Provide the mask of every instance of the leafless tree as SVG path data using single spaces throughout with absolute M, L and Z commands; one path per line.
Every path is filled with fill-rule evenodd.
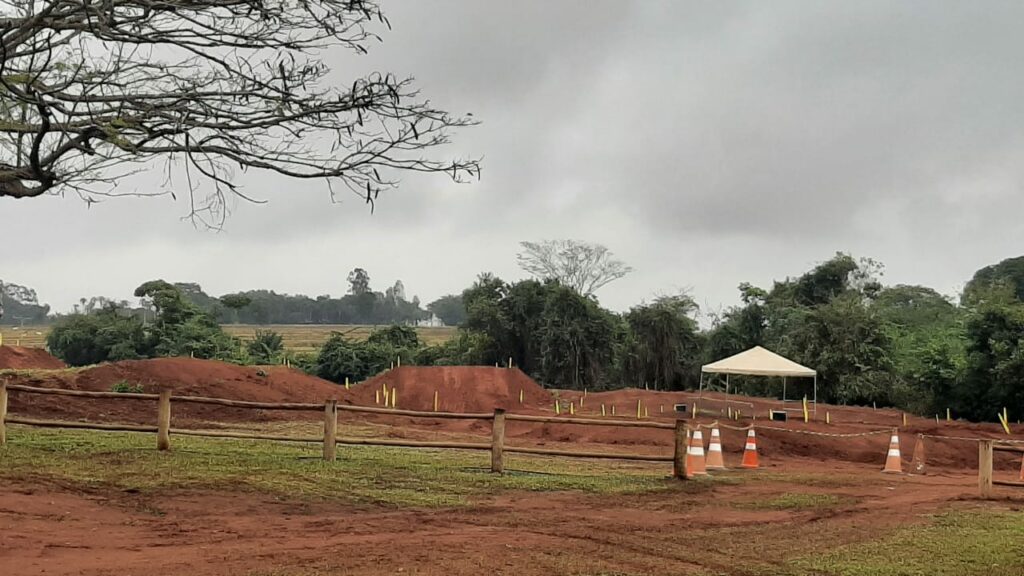
M 373 31 L 391 27 L 374 0 L 0 0 L 0 197 L 28 198 L 74 191 L 89 203 L 110 195 L 172 194 L 188 191 L 192 217 L 212 226 L 222 224 L 232 194 L 250 200 L 239 188 L 234 170 L 258 169 L 296 179 L 321 179 L 335 199 L 335 185 L 343 186 L 372 206 L 380 191 L 394 187 L 401 172 L 441 172 L 458 181 L 479 176 L 479 165 L 472 159 L 437 160 L 426 154 L 449 140 L 452 129 L 476 123 L 471 116 L 452 116 L 419 96 L 410 79 L 377 72 L 345 82 L 332 73 L 320 58 L 333 49 L 365 53 L 369 44 L 381 38 Z M 123 191 L 126 176 L 158 168 L 167 175 L 159 190 Z
M 611 251 L 603 245 L 569 240 L 547 240 L 539 242 L 521 242 L 524 251 L 517 255 L 519 266 L 524 270 L 541 279 L 553 279 L 583 295 L 589 296 L 605 285 L 630 273 L 633 269 L 620 260 L 614 259 Z

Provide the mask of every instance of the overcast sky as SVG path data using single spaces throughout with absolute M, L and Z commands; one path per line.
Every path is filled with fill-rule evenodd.
M 400 190 L 381 197 L 374 215 L 354 198 L 332 205 L 320 185 L 269 178 L 246 179 L 246 193 L 270 201 L 267 205 L 238 204 L 222 232 L 202 230 L 181 219 L 188 207 L 169 198 L 112 200 L 89 208 L 75 197 L 0 201 L 0 279 L 35 287 L 41 299 L 64 311 L 81 296 L 129 297 L 135 286 L 150 278 L 198 282 L 212 295 L 259 287 L 292 293 L 342 295 L 348 270 L 364 266 L 379 291 L 399 279 L 425 302 L 465 288 L 480 271 L 491 271 L 510 281 L 524 276 L 514 263 L 519 241 L 569 237 L 605 244 L 637 271 L 597 293 L 603 304 L 619 311 L 660 294 L 687 289 L 707 311 L 735 304 L 740 281 L 769 286 L 771 280 L 799 274 L 840 250 L 883 261 L 886 282 L 925 284 L 949 294 L 957 292 L 978 267 L 1024 253 L 1024 67 L 1023 3 L 1017 2 L 782 2 L 383 0 L 393 28 L 368 57 L 332 56 L 329 63 L 340 73 L 374 67 L 416 77 L 426 97 L 454 113 L 472 112 L 483 124 L 459 133 L 447 153 L 483 156 L 483 179 L 470 185 L 455 185 L 442 176 L 406 178 Z

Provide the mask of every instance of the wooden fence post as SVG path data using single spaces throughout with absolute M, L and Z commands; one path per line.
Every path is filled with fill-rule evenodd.
M 979 440 L 979 486 L 982 498 L 987 498 L 991 497 L 993 489 L 993 440 Z
M 493 417 L 492 430 L 492 448 L 491 471 L 497 473 L 503 473 L 503 449 L 505 433 L 505 410 L 501 408 L 495 408 Z
M 673 472 L 675 478 L 686 479 L 686 455 L 688 447 L 687 431 L 685 421 L 677 419 L 675 424 L 674 439 Z
M 329 400 L 325 402 L 324 415 L 323 459 L 326 461 L 336 461 L 336 456 L 337 417 L 337 400 Z
M 1 382 L 0 385 L 0 446 L 6 445 L 6 426 L 5 421 L 7 412 L 8 396 L 7 386 L 5 382 Z
M 160 396 L 158 402 L 158 416 L 157 423 L 158 427 L 157 438 L 157 449 L 161 451 L 165 451 L 170 449 L 170 438 L 169 434 L 171 415 L 171 389 L 165 389 L 160 391 Z

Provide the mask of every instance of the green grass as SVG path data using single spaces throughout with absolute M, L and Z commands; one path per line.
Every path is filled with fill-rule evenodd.
M 988 509 L 950 512 L 933 517 L 930 524 L 905 528 L 877 541 L 841 547 L 819 556 L 802 558 L 791 563 L 791 574 L 814 574 L 838 576 L 1019 576 L 1024 574 L 1024 513 Z
M 769 498 L 760 498 L 753 500 L 732 503 L 735 508 L 753 510 L 814 510 L 832 508 L 852 501 L 853 500 L 830 494 L 794 493 L 788 493 Z
M 338 461 L 331 463 L 320 460 L 320 444 L 305 445 L 264 441 L 172 437 L 172 451 L 156 452 L 154 435 L 145 434 L 39 429 L 11 425 L 8 432 L 8 445 L 0 450 L 0 479 L 29 482 L 46 481 L 88 489 L 112 489 L 148 492 L 170 489 L 219 489 L 265 493 L 275 496 L 324 499 L 401 506 L 462 506 L 477 498 L 509 490 L 542 491 L 579 491 L 598 494 L 630 494 L 654 492 L 691 493 L 710 489 L 712 482 L 683 483 L 669 479 L 667 469 L 623 463 L 506 455 L 506 475 L 489 473 L 489 453 L 362 446 L 338 446 Z

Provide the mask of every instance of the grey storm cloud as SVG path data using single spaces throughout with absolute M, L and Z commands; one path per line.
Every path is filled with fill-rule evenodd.
M 169 198 L 112 200 L 89 208 L 72 197 L 0 202 L 0 223 L 7 247 L 0 258 L 0 277 L 35 286 L 43 299 L 63 309 L 83 295 L 127 296 L 135 285 L 153 277 L 200 282 L 213 294 L 258 287 L 311 294 L 342 293 L 346 272 L 357 265 L 369 270 L 378 288 L 399 278 L 425 301 L 460 290 L 483 270 L 518 279 L 514 256 L 520 240 L 569 237 L 604 243 L 637 271 L 598 293 L 604 303 L 619 310 L 660 293 L 689 289 L 707 310 L 735 303 L 738 282 L 764 283 L 803 271 L 841 249 L 886 262 L 888 282 L 923 283 L 952 294 L 980 266 L 1020 253 L 1024 139 L 1024 77 L 1020 73 L 1022 4 L 1011 2 L 738 2 L 386 0 L 383 5 L 394 27 L 366 58 L 336 52 L 325 55 L 340 82 L 373 68 L 416 77 L 425 97 L 453 113 L 472 112 L 482 125 L 461 131 L 441 153 L 483 157 L 482 181 L 460 186 L 439 177 L 407 175 L 400 189 L 381 198 L 373 215 L 354 197 L 332 205 L 322 185 L 241 174 L 247 193 L 267 201 L 266 206 L 237 202 L 223 232 L 202 231 L 179 219 L 187 208 Z M 141 186 L 156 186 L 163 180 L 155 174 L 140 179 Z

